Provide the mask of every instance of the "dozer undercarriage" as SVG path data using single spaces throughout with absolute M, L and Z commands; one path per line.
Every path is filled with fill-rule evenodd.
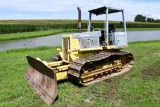
M 107 79 L 112 78 L 110 77 L 116 76 L 128 71 L 132 68 L 133 64 L 133 56 L 131 53 L 121 52 L 103 52 L 103 51 L 99 53 L 91 56 L 91 57 L 88 58 L 78 59 L 74 61 L 69 65 L 68 74 L 69 79 L 70 79 L 79 83 L 83 85 L 88 85 L 97 82 Z
M 134 63 L 134 59 L 131 53 L 119 51 L 123 48 L 128 46 L 127 41 L 126 24 L 124 18 L 123 9 L 115 9 L 108 7 L 103 7 L 95 9 L 89 11 L 89 18 L 88 31 L 81 33 L 81 19 L 80 8 L 78 8 L 79 13 L 78 28 L 78 33 L 71 34 L 67 34 L 62 36 L 62 49 L 57 49 L 58 54 L 52 57 L 50 62 L 48 63 L 38 58 L 34 58 L 30 56 L 26 56 L 28 63 L 28 68 L 25 74 L 25 78 L 31 86 L 49 106 L 52 104 L 56 98 L 58 94 L 57 81 L 68 79 L 74 82 L 81 84 L 85 86 L 108 79 L 112 77 L 120 75 L 130 70 Z M 97 31 L 91 30 L 91 16 L 93 14 L 98 15 L 105 14 L 106 16 L 105 30 Z M 122 12 L 122 16 L 123 22 L 122 22 L 124 29 L 121 31 L 116 31 L 115 25 L 109 25 L 108 18 L 108 14 L 115 13 L 118 12 Z

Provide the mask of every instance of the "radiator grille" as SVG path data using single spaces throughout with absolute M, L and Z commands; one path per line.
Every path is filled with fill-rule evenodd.
M 68 38 L 63 38 L 63 51 L 64 55 L 63 53 L 64 57 L 64 60 L 68 60 L 68 51 L 70 48 L 70 39 Z

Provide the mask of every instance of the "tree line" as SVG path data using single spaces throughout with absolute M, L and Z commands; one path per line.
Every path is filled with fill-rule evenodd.
M 153 22 L 160 23 L 160 19 L 156 19 L 147 17 L 140 14 L 136 15 L 136 16 L 134 20 L 136 22 Z

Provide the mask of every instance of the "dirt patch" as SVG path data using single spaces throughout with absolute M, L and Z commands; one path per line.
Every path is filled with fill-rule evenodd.
M 92 102 L 91 101 L 91 97 L 90 96 L 85 99 L 84 100 L 88 103 Z
M 143 71 L 142 72 L 143 77 L 148 78 L 152 78 L 158 76 L 160 76 L 160 61 L 158 62 L 152 66 L 151 67 L 151 68 L 146 69 Z
M 160 56 L 160 53 L 153 53 L 153 55 Z
M 12 97 L 8 100 L 11 102 L 15 102 L 13 101 L 19 100 L 17 99 L 21 96 L 14 96 L 15 97 Z
M 123 78 L 125 74 L 121 75 L 117 77 L 105 80 L 104 86 L 105 84 L 105 89 L 101 94 L 98 89 L 94 88 L 92 91 L 93 94 L 96 94 L 96 97 L 106 98 L 104 99 L 112 104 L 111 105 L 115 106 L 114 105 L 116 104 L 121 105 L 121 101 L 122 103 L 121 99 L 120 99 L 116 96 L 118 96 L 118 87 L 121 81 L 121 78 Z
M 16 101 L 17 99 L 17 97 L 15 97 L 10 100 L 11 101 Z
M 31 100 L 34 102 L 35 102 L 41 98 L 37 95 Z
M 121 100 L 117 98 L 118 92 L 118 87 L 120 83 L 122 78 L 123 78 L 125 74 L 121 75 L 113 79 L 106 80 L 106 89 L 104 95 L 106 96 L 104 96 L 106 100 L 112 103 L 112 105 L 120 101 Z
M 118 93 L 118 90 L 117 89 L 120 82 L 116 80 L 117 81 L 110 81 L 107 85 L 104 95 L 105 95 L 104 98 L 108 101 L 112 103 L 115 103 L 117 99 L 116 97 Z

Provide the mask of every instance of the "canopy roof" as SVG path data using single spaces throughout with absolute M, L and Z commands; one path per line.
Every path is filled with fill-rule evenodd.
M 89 12 L 94 14 L 97 15 L 106 14 L 106 10 L 108 7 L 108 14 L 119 12 L 123 11 L 123 9 L 116 9 L 109 7 L 103 6 L 105 7 L 101 7 L 96 9 L 89 10 Z

